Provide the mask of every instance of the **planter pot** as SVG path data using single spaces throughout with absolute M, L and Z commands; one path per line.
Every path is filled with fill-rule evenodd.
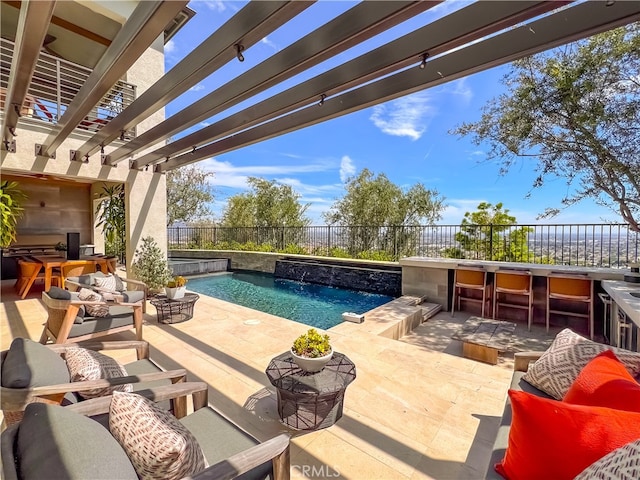
M 308 357 L 302 357 L 291 351 L 291 354 L 295 363 L 304 371 L 311 373 L 315 373 L 321 371 L 324 367 L 331 359 L 333 355 L 333 351 L 326 355 L 321 357 L 312 358 Z
M 184 286 L 180 287 L 165 287 L 165 292 L 166 296 L 170 299 L 178 299 L 183 298 L 186 292 L 186 288 L 187 287 Z

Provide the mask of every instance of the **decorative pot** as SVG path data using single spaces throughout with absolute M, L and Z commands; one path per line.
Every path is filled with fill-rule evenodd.
M 311 373 L 315 373 L 321 371 L 325 366 L 331 359 L 333 354 L 333 350 L 327 354 L 321 357 L 317 357 L 313 358 L 300 356 L 291 350 L 291 354 L 294 361 L 303 371 Z
M 186 290 L 186 286 L 181 286 L 183 287 L 165 287 L 165 293 L 168 299 L 179 299 L 184 297 Z

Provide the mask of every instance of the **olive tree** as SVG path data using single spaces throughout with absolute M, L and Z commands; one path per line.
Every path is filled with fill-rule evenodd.
M 426 189 L 423 184 L 418 183 L 404 190 L 392 182 L 383 174 L 374 175 L 369 169 L 363 169 L 359 174 L 349 179 L 346 185 L 346 194 L 335 202 L 329 211 L 324 214 L 325 221 L 330 225 L 336 225 L 349 228 L 343 229 L 346 245 L 351 255 L 374 250 L 381 250 L 393 253 L 392 257 L 414 253 L 419 231 L 416 227 L 425 223 L 432 224 L 441 218 L 441 214 L 445 207 L 444 200 L 436 190 Z
M 550 205 L 540 217 L 554 216 L 562 209 L 588 198 L 614 211 L 636 231 L 640 230 L 640 163 L 638 155 L 640 148 L 640 23 L 636 22 L 563 47 L 515 61 L 502 81 L 507 91 L 485 104 L 480 120 L 461 124 L 451 132 L 460 135 L 469 135 L 477 145 L 484 144 L 489 146 L 488 160 L 497 159 L 501 162 L 501 173 L 505 173 L 520 159 L 531 159 L 536 162 L 537 176 L 532 182 L 533 188 L 540 187 L 549 179 L 562 178 L 568 184 L 567 193 L 560 205 Z
M 177 222 L 189 222 L 200 221 L 212 215 L 209 205 L 215 199 L 208 181 L 215 174 L 203 170 L 195 165 L 189 165 L 168 171 L 166 179 L 167 191 L 167 226 L 173 225 Z

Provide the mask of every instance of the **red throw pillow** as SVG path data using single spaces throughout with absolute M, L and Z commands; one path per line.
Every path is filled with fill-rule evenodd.
M 571 480 L 587 467 L 610 452 L 640 437 L 640 413 L 611 409 L 612 408 L 577 405 L 539 397 L 525 392 L 510 390 L 509 395 L 511 400 L 512 420 L 507 448 L 504 459 L 494 467 L 507 480 L 537 480 L 542 479 Z
M 636 412 L 640 412 L 640 385 L 631 375 L 612 350 L 607 350 L 594 358 L 583 368 L 563 398 L 564 402 L 583 405 L 599 406 Z

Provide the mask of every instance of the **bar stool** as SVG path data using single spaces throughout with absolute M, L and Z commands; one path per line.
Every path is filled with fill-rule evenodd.
M 481 266 L 458 265 L 454 273 L 454 284 L 451 314 L 453 317 L 456 303 L 456 296 L 458 303 L 458 310 L 460 310 L 460 304 L 461 300 L 477 303 L 481 303 L 481 315 L 483 319 L 485 315 L 485 304 L 491 302 L 491 287 L 487 282 L 487 271 Z M 476 297 L 463 295 L 465 290 L 478 291 L 482 292 L 482 299 Z
M 493 319 L 497 318 L 498 312 L 500 306 L 527 310 L 527 321 L 528 329 L 530 332 L 532 323 L 533 311 L 533 277 L 530 271 L 521 269 L 500 269 L 495 272 L 493 299 Z M 505 297 L 501 302 L 499 296 L 501 294 L 506 295 L 523 296 L 527 298 L 527 304 L 509 302 Z
M 551 314 L 558 314 L 578 317 L 588 319 L 588 328 L 591 340 L 594 336 L 593 280 L 585 274 L 551 272 L 547 277 L 547 294 L 546 331 L 549 332 L 549 320 Z M 585 304 L 587 309 L 586 313 L 566 310 L 552 309 L 551 304 L 552 300 L 576 302 Z

